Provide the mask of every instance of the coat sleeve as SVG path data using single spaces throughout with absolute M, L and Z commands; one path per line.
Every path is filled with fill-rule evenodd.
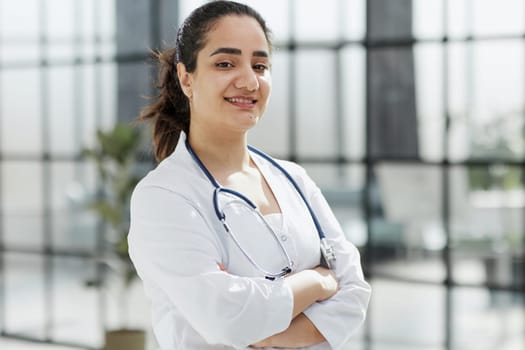
M 293 305 L 293 296 L 291 291 L 282 280 L 269 281 L 263 278 L 250 278 L 235 276 L 221 270 L 217 265 L 222 261 L 220 244 L 215 233 L 209 226 L 196 206 L 180 195 L 164 188 L 139 185 L 132 196 L 131 205 L 131 225 L 128 237 L 130 256 L 142 280 L 167 295 L 174 307 L 209 344 L 219 344 L 239 348 L 244 348 L 262 339 L 286 329 L 290 325 Z
M 304 313 L 323 335 L 333 350 L 343 349 L 350 338 L 364 322 L 371 293 L 371 288 L 364 278 L 361 266 L 359 252 L 355 246 L 347 240 L 338 222 L 320 190 L 301 167 L 302 173 L 300 179 L 309 202 L 318 218 L 328 241 L 333 246 L 336 255 L 335 270 L 336 277 L 339 283 L 340 290 L 332 297 L 325 301 L 312 304 Z

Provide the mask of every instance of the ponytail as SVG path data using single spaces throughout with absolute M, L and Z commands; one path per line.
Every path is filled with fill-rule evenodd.
M 144 121 L 153 120 L 153 144 L 155 159 L 159 162 L 169 156 L 174 150 L 178 142 L 181 130 L 188 134 L 190 120 L 189 103 L 181 88 L 177 74 L 177 70 L 175 60 L 176 49 L 171 49 L 164 51 L 153 52 L 159 64 L 159 72 L 156 86 L 159 91 L 158 95 L 154 98 L 155 102 L 150 105 L 143 108 L 139 117 L 139 121 Z

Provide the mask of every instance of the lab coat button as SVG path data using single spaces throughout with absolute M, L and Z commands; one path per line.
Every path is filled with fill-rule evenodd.
M 287 240 L 287 236 L 283 234 L 282 236 L 281 234 L 281 239 L 283 242 Z

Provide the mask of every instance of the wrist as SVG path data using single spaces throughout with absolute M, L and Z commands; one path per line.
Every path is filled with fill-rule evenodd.
M 327 284 L 325 280 L 324 276 L 318 273 L 317 284 L 318 282 L 318 296 L 317 301 L 321 301 L 325 299 L 326 299 L 327 291 Z
M 319 298 L 315 301 L 323 301 L 330 298 L 337 292 L 338 288 L 338 283 L 332 271 L 324 268 L 316 268 L 314 271 L 318 274 L 319 294 Z
M 310 280 L 311 286 L 311 290 L 314 296 L 314 300 L 317 302 L 325 299 L 327 293 L 326 284 L 326 283 L 322 274 L 318 271 L 314 269 L 315 270 L 306 270 L 304 271 L 308 273 L 308 277 Z
M 325 278 L 322 273 L 315 269 L 310 270 L 306 270 L 302 271 L 306 279 L 310 281 L 310 293 L 312 293 L 313 300 L 317 302 L 326 299 L 328 292 L 328 287 L 327 282 Z

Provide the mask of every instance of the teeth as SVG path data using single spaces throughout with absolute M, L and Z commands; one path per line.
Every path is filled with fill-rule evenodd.
M 254 103 L 254 100 L 249 99 L 237 98 L 228 98 L 227 100 L 230 102 L 234 103 L 238 103 L 247 104 Z

